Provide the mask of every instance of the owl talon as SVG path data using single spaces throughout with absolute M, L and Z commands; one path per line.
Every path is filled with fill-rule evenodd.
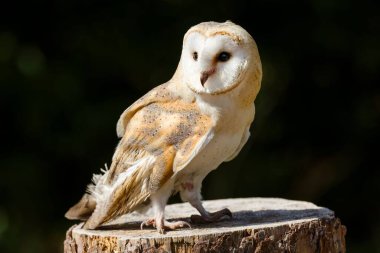
M 230 216 L 228 217 L 232 218 L 232 212 L 227 208 L 221 210 L 218 212 L 220 212 L 225 216 Z
M 207 213 L 207 215 L 192 215 L 190 218 L 192 222 L 193 223 L 197 224 L 217 222 L 217 221 L 221 220 L 221 218 L 225 216 L 230 216 L 228 217 L 232 218 L 232 214 L 230 210 L 226 208 L 212 213 Z
M 182 228 L 186 226 L 190 228 L 191 228 L 191 226 L 188 222 L 182 221 L 171 222 L 165 221 L 164 224 L 165 224 L 164 226 L 169 229 L 174 230 L 180 228 Z
M 140 229 L 143 230 L 144 226 L 153 226 L 155 229 L 156 225 L 155 219 L 151 218 L 149 219 L 148 219 L 144 221 L 140 224 Z
M 179 221 L 171 222 L 165 220 L 163 223 L 163 225 L 159 225 L 157 226 L 155 219 L 151 218 L 142 222 L 140 226 L 140 229 L 143 230 L 145 226 L 148 227 L 148 226 L 152 226 L 157 229 L 157 231 L 161 234 L 165 234 L 165 229 L 171 230 L 175 230 L 179 228 L 182 228 L 186 226 L 190 228 L 191 228 L 191 225 L 187 222 L 183 221 Z

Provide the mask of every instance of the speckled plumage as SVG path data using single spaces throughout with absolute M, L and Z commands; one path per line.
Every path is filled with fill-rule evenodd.
M 189 201 L 200 213 L 202 218 L 211 221 L 216 220 L 229 212 L 210 214 L 202 207 L 200 192 L 202 181 L 207 174 L 218 167 L 222 162 L 231 160 L 239 153 L 249 137 L 249 129 L 254 117 L 254 100 L 260 88 L 261 78 L 261 64 L 256 45 L 251 36 L 239 26 L 228 21 L 224 23 L 208 22 L 192 27 L 185 35 L 181 59 L 176 72 L 171 80 L 153 89 L 125 110 L 117 124 L 117 134 L 121 138 L 113 157 L 111 167 L 101 175 L 94 175 L 93 184 L 89 186 L 88 191 L 79 203 L 66 212 L 66 217 L 73 219 L 86 219 L 85 228 L 94 229 L 120 215 L 140 209 L 149 200 L 155 214 L 154 218 L 141 225 L 155 225 L 160 233 L 166 228 L 173 229 L 189 224 L 183 222 L 170 223 L 164 220 L 164 207 L 171 194 L 179 191 L 183 201 Z M 221 52 L 228 53 L 228 60 L 220 59 Z

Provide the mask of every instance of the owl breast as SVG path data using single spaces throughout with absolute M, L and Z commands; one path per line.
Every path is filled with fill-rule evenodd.
M 245 137 L 249 134 L 249 127 L 254 115 L 254 111 L 251 107 L 236 114 L 236 110 L 231 110 L 231 113 L 223 114 L 216 127 L 211 132 L 212 137 L 209 143 L 202 149 L 179 175 L 177 181 L 182 181 L 191 180 L 195 177 L 201 180 L 210 172 L 216 169 L 219 165 L 233 156 L 241 148 L 242 142 L 246 141 Z
M 215 169 L 223 162 L 235 152 L 238 148 L 243 138 L 243 127 L 239 132 L 231 133 L 227 132 L 223 133 L 224 132 L 215 133 L 213 138 L 201 152 L 195 157 L 186 170 L 188 172 L 205 173 L 207 174 L 211 171 Z

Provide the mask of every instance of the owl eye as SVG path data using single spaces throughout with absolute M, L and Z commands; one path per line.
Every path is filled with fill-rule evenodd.
M 227 52 L 221 52 L 218 56 L 218 58 L 217 56 L 218 61 L 223 62 L 225 62 L 229 60 L 231 56 L 231 54 Z
M 196 62 L 198 58 L 198 53 L 196 51 L 194 52 L 193 53 L 193 58 Z

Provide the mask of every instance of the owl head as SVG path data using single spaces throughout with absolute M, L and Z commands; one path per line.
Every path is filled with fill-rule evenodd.
M 216 95 L 228 92 L 237 88 L 243 83 L 246 85 L 251 85 L 251 94 L 255 97 L 260 87 L 261 77 L 261 63 L 256 44 L 254 40 L 246 30 L 230 21 L 222 23 L 212 22 L 204 22 L 190 28 L 184 36 L 182 53 L 180 63 L 177 72 L 181 73 L 181 82 L 188 86 L 193 92 L 203 95 Z

